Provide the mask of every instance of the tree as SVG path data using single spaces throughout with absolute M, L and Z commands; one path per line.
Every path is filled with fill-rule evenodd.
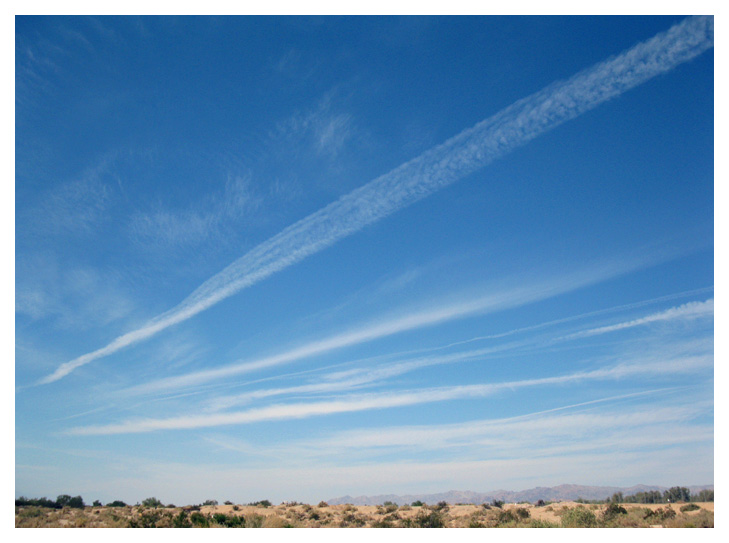
M 213 500 L 209 499 L 207 500 L 206 500 L 201 504 L 204 506 L 216 506 L 218 505 L 218 501 L 217 500 Z
M 684 502 L 689 502 L 691 497 L 689 489 L 685 487 L 673 487 L 668 490 L 664 492 L 664 500 L 669 503 Z
M 56 502 L 60 507 L 68 506 L 74 508 L 84 508 L 85 505 L 81 496 L 72 497 L 69 495 L 58 495 Z
M 127 505 L 126 503 L 120 500 L 116 500 L 107 504 L 107 507 L 126 507 Z
M 95 507 L 100 507 L 104 505 L 97 499 L 96 501 L 95 499 L 92 505 Z
M 154 508 L 159 507 L 163 507 L 163 505 L 161 501 L 154 497 L 151 497 L 144 500 L 143 499 L 142 505 L 145 507 Z
M 703 489 L 696 495 L 692 497 L 693 501 L 704 502 L 714 502 L 714 490 L 707 489 Z

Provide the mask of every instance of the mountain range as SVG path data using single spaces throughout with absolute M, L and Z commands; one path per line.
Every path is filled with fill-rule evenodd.
M 570 484 L 563 484 L 555 487 L 540 487 L 519 491 L 497 490 L 486 492 L 461 491 L 453 490 L 444 493 L 399 495 L 391 494 L 353 497 L 348 495 L 326 501 L 331 505 L 345 504 L 360 505 L 378 505 L 388 501 L 399 505 L 410 504 L 415 501 L 432 504 L 444 501 L 450 504 L 476 504 L 489 503 L 497 499 L 508 503 L 529 502 L 535 502 L 539 500 L 552 501 L 567 501 L 581 498 L 587 500 L 597 500 L 607 498 L 618 492 L 622 492 L 625 497 L 636 493 L 656 490 L 662 492 L 668 489 L 668 487 L 645 485 L 636 485 L 631 487 L 589 486 Z M 693 495 L 701 490 L 708 489 L 713 490 L 713 485 L 688 486 Z

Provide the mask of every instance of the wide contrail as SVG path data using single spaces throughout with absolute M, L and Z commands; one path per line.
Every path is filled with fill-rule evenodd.
M 38 383 L 50 383 L 60 379 L 79 367 L 142 340 L 191 317 L 239 291 L 333 244 L 339 240 L 399 210 L 472 173 L 542 134 L 620 94 L 699 55 L 713 46 L 713 16 L 688 17 L 669 29 L 611 59 L 607 60 L 521 100 L 423 154 L 359 188 L 294 224 L 255 248 L 209 279 L 178 305 L 140 328 L 120 336 L 104 347 L 62 364 Z

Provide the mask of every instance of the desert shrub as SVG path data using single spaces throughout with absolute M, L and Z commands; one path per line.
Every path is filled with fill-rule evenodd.
M 671 519 L 676 516 L 676 512 L 669 506 L 663 508 L 659 508 L 655 510 L 648 509 L 643 518 L 649 521 L 663 521 Z
M 262 500 L 255 502 L 250 503 L 247 505 L 252 506 L 257 506 L 265 508 L 272 506 L 272 502 L 266 499 L 267 500 Z
M 190 520 L 193 526 L 202 527 L 206 528 L 210 526 L 209 517 L 195 510 L 190 516 Z
M 92 504 L 95 507 L 101 507 L 104 505 L 98 500 L 94 500 Z
M 594 513 L 582 507 L 576 507 L 565 512 L 561 518 L 561 525 L 565 528 L 588 528 L 597 526 L 597 519 Z
M 163 505 L 161 501 L 154 497 L 150 497 L 142 501 L 142 506 L 150 508 L 163 507 Z
M 541 507 L 546 505 L 545 501 L 543 499 L 539 499 L 535 504 L 536 507 Z
M 43 512 L 40 508 L 31 506 L 32 507 L 27 507 L 19 512 L 18 516 L 22 518 L 31 518 L 44 516 Z
M 115 500 L 115 501 L 108 503 L 107 503 L 106 507 L 126 507 L 127 505 L 126 503 L 120 500 Z
M 529 523 L 524 525 L 529 528 L 556 528 L 559 526 L 556 524 L 545 520 L 537 519 L 531 519 Z
M 714 515 L 711 511 L 702 510 L 691 516 L 682 515 L 665 522 L 666 527 L 695 528 L 714 528 Z
M 278 528 L 291 527 L 288 522 L 287 522 L 282 518 L 277 515 L 271 515 L 264 517 L 262 528 Z
M 528 509 L 526 508 L 516 508 L 514 511 L 518 519 L 526 519 L 530 518 L 530 513 Z
M 444 501 L 440 501 L 435 505 L 435 510 L 442 511 L 444 512 L 449 510 L 448 502 Z
M 183 510 L 178 513 L 172 520 L 172 526 L 175 528 L 191 528 L 192 524 L 188 518 L 187 513 Z
M 340 523 L 340 527 L 361 527 L 365 525 L 366 521 L 361 516 L 356 514 L 353 512 L 348 512 L 342 516 Z
M 235 511 L 239 511 L 240 509 L 241 508 L 237 505 L 233 505 L 233 510 Z
M 228 516 L 222 513 L 217 513 L 212 516 L 212 520 L 219 525 L 224 526 L 230 528 L 243 527 L 245 523 L 244 518 L 236 515 L 232 515 Z
M 202 504 L 204 506 L 216 506 L 218 505 L 218 501 L 217 500 L 207 499 L 209 500 L 205 500 Z
M 476 517 L 470 517 L 468 527 L 471 528 L 485 528 L 486 526 Z
M 680 511 L 682 512 L 686 512 L 693 511 L 700 509 L 700 508 L 697 504 L 689 503 L 691 504 L 684 505 L 680 507 Z
M 245 528 L 261 528 L 263 524 L 264 520 L 264 516 L 254 514 L 250 514 L 245 516 Z
M 517 515 L 514 511 L 508 510 L 499 510 L 496 519 L 496 526 L 498 527 L 508 525 L 514 525 L 518 523 L 519 519 Z
M 323 507 L 328 507 L 328 503 L 324 501 L 320 501 L 318 505 L 318 507 L 322 508 Z
M 503 506 L 505 501 L 494 499 L 491 504 L 493 507 L 501 509 Z
M 422 511 L 414 518 L 415 527 L 424 528 L 445 528 L 445 522 L 442 513 L 439 511 L 432 511 L 428 512 Z
M 371 526 L 373 528 L 394 528 L 395 526 L 393 522 L 390 518 L 385 517 L 372 523 Z
M 602 522 L 609 522 L 616 518 L 619 515 L 627 515 L 627 510 L 616 502 L 608 504 L 602 514 Z
M 140 517 L 133 518 L 129 520 L 129 528 L 157 528 L 157 521 L 160 520 L 160 514 L 156 511 L 144 511 L 138 516 Z
M 421 507 L 426 504 L 423 502 L 419 500 L 417 500 L 411 503 L 412 508 L 413 507 Z

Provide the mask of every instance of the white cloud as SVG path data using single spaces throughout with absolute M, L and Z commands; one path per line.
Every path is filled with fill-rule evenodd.
M 575 383 L 649 375 L 656 376 L 687 373 L 713 367 L 713 354 L 699 354 L 692 356 L 645 359 L 595 369 L 556 376 L 503 382 L 442 387 L 385 393 L 352 395 L 325 401 L 282 404 L 236 412 L 198 415 L 186 415 L 162 419 L 140 419 L 113 424 L 72 428 L 66 431 L 66 435 L 109 435 L 146 432 L 175 429 L 188 429 L 232 425 L 248 424 L 256 422 L 306 418 L 331 414 L 383 409 L 452 400 L 482 398 L 505 390 Z
M 56 371 L 42 379 L 39 383 L 50 383 L 62 378 L 77 368 L 188 319 L 224 299 L 334 244 L 338 241 L 470 174 L 551 129 L 682 63 L 690 60 L 713 46 L 713 17 L 690 17 L 669 29 L 615 57 L 517 102 L 495 115 L 384 175 L 353 191 L 322 209 L 292 225 L 248 253 L 208 280 L 178 305 L 141 328 L 119 337 L 106 346 L 60 365 Z
M 129 227 L 132 238 L 137 242 L 157 248 L 161 247 L 168 248 L 185 247 L 201 243 L 221 234 L 222 230 L 236 221 L 254 212 L 260 204 L 260 200 L 254 194 L 248 177 L 230 176 L 222 190 L 207 195 L 193 206 L 183 209 L 172 209 L 160 207 L 153 211 L 145 213 L 139 213 L 132 217 Z
M 199 385 L 203 383 L 294 362 L 305 358 L 350 346 L 476 314 L 483 314 L 520 306 L 574 290 L 624 272 L 637 266 L 636 262 L 625 261 L 618 264 L 612 264 L 579 270 L 551 281 L 547 280 L 527 286 L 509 287 L 502 285 L 492 293 L 478 297 L 471 296 L 469 301 L 454 303 L 411 313 L 389 319 L 383 319 L 276 354 L 259 359 L 162 379 L 139 385 L 127 391 L 131 393 L 147 393 L 170 389 Z
M 640 318 L 612 325 L 589 329 L 568 335 L 557 339 L 560 340 L 576 339 L 598 335 L 659 322 L 664 322 L 676 320 L 686 320 L 700 318 L 713 317 L 714 311 L 714 300 L 710 299 L 703 302 L 691 302 L 656 313 Z

